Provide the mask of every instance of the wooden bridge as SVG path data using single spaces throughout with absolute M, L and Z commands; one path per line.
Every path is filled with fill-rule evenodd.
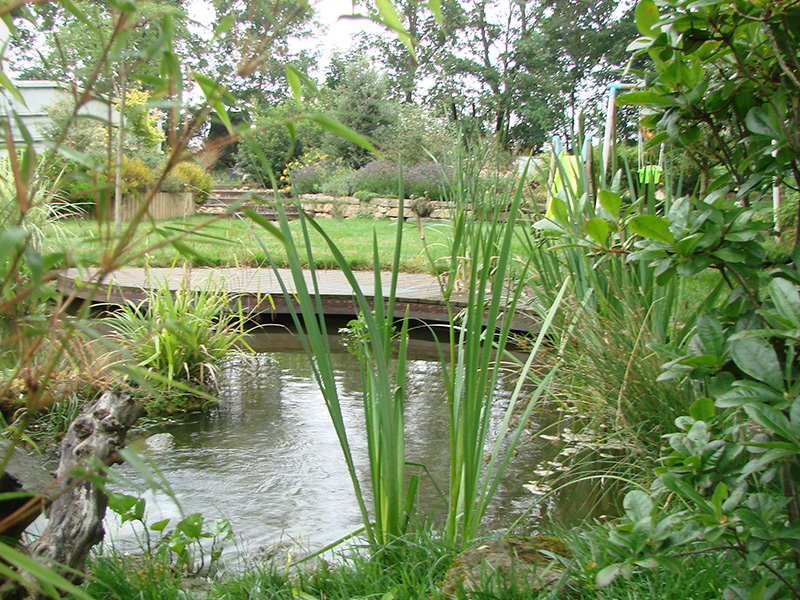
M 291 313 L 280 284 L 281 279 L 291 295 L 295 293 L 294 281 L 288 269 L 279 269 L 277 273 L 269 268 L 126 268 L 117 271 L 105 281 L 95 287 L 76 285 L 76 281 L 91 281 L 92 274 L 70 269 L 58 279 L 59 290 L 66 294 L 76 291 L 77 297 L 102 304 L 120 304 L 128 300 L 138 302 L 146 299 L 148 290 L 168 286 L 173 292 L 186 287 L 193 290 L 224 289 L 248 317 L 264 320 L 274 320 Z M 398 277 L 395 299 L 395 317 L 402 318 L 408 312 L 410 318 L 426 322 L 449 323 L 447 305 L 437 278 L 433 275 L 401 273 Z M 350 317 L 358 314 L 357 304 L 349 282 L 341 271 L 329 270 L 315 270 L 324 315 Z M 375 293 L 375 277 L 372 271 L 354 272 L 357 283 L 365 296 L 372 304 Z M 512 318 L 512 328 L 519 332 L 528 332 L 535 328 L 536 321 L 529 315 L 519 312 Z M 460 291 L 452 294 L 449 305 L 458 312 L 467 306 L 468 294 Z M 381 272 L 380 277 L 382 291 L 386 295 L 391 283 L 391 272 Z M 305 271 L 304 275 L 308 288 L 313 290 L 312 271 Z

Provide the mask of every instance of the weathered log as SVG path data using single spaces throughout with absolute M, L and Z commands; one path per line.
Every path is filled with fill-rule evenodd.
M 123 447 L 127 432 L 137 419 L 147 413 L 127 395 L 115 392 L 106 392 L 96 401 L 83 410 L 70 426 L 61 444 L 61 456 L 57 474 L 62 489 L 47 511 L 49 521 L 40 538 L 28 547 L 32 556 L 67 567 L 64 575 L 73 581 L 78 581 L 86 559 L 91 548 L 102 540 L 104 533 L 102 523 L 107 506 L 107 498 L 104 492 L 82 474 L 88 470 L 96 473 L 99 464 L 109 465 L 119 461 L 118 450 Z

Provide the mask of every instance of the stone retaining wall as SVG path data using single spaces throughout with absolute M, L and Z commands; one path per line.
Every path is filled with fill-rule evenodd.
M 299 197 L 302 208 L 309 214 L 317 218 L 367 218 L 378 219 L 387 218 L 396 219 L 399 214 L 399 203 L 398 199 L 375 198 L 365 203 L 354 197 L 337 197 L 320 194 L 304 194 Z M 432 211 L 427 217 L 434 219 L 447 219 L 450 215 L 450 210 L 446 203 L 430 200 Z M 404 200 L 404 218 L 414 218 L 418 215 L 412 208 L 413 200 Z

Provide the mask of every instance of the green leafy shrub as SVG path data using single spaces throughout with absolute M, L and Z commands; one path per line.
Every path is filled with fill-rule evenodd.
M 183 180 L 172 171 L 164 177 L 159 187 L 159 191 L 170 193 L 180 193 L 185 191 L 185 185 Z
M 142 532 L 137 534 L 142 545 L 141 549 L 147 558 L 172 567 L 171 571 L 178 574 L 197 575 L 203 570 L 207 571 L 216 569 L 222 553 L 222 542 L 234 540 L 230 522 L 226 518 L 207 523 L 201 513 L 194 513 L 184 517 L 174 524 L 174 530 L 169 518 L 147 525 L 145 521 L 146 515 L 146 502 L 144 498 L 118 493 L 110 493 L 107 506 L 119 516 L 121 522 L 134 524 Z M 153 540 L 151 532 L 157 534 L 157 539 Z M 210 540 L 210 543 L 203 544 L 204 540 Z
M 122 163 L 122 197 L 127 198 L 143 194 L 145 191 L 155 183 L 155 172 L 145 164 L 142 160 L 137 158 L 133 159 L 123 156 Z M 115 180 L 115 167 L 110 165 L 98 178 L 98 189 L 113 188 Z
M 776 220 L 780 231 L 794 232 L 797 223 L 798 207 L 798 192 L 794 191 L 790 191 L 782 200 L 781 204 L 776 213 Z
M 296 160 L 312 148 L 318 148 L 322 129 L 311 121 L 295 118 L 301 110 L 290 101 L 281 105 L 263 108 L 253 121 L 254 130 L 248 142 L 239 143 L 235 158 L 236 168 L 248 176 L 255 178 L 262 186 L 271 187 L 271 175 L 277 179 L 284 173 L 287 165 Z M 265 157 L 268 162 L 262 163 L 260 153 Z
M 627 577 L 638 569 L 674 565 L 674 558 L 682 553 L 717 553 L 723 548 L 747 576 L 726 590 L 726 596 L 746 598 L 795 598 L 799 596 L 800 523 L 795 509 L 799 504 L 797 464 L 800 459 L 800 401 L 797 358 L 800 347 L 800 252 L 795 252 L 792 263 L 773 271 L 763 300 L 759 270 L 765 254 L 760 237 L 765 225 L 753 221 L 754 210 L 726 206 L 723 193 L 714 203 L 683 199 L 674 203 L 668 217 L 638 216 L 631 219 L 631 229 L 642 238 L 629 258 L 653 265 L 663 278 L 693 277 L 712 266 L 721 273 L 731 292 L 724 306 L 703 311 L 687 344 L 672 349 L 677 356 L 666 364 L 660 379 L 680 378 L 693 382 L 698 393 L 689 411 L 675 421 L 678 431 L 667 436 L 669 446 L 656 472 L 657 478 L 649 492 L 636 490 L 625 497 L 625 514 L 608 535 L 616 560 L 597 574 L 597 584 L 604 587 L 621 575 Z M 679 513 L 665 511 L 667 505 L 681 506 Z
M 209 196 L 214 186 L 214 180 L 200 165 L 190 162 L 185 162 L 177 165 L 171 173 L 179 179 L 183 185 L 185 190 L 191 192 L 196 203 L 203 203 Z
M 281 176 L 281 180 L 284 184 L 288 184 L 288 189 L 295 195 L 324 192 L 322 187 L 338 176 L 344 182 L 349 172 L 340 159 L 316 151 L 312 151 L 305 154 L 288 165 Z M 340 195 L 349 195 L 349 193 L 344 193 Z
M 157 124 L 161 116 L 160 111 L 147 104 L 150 99 L 150 92 L 132 89 L 127 92 L 125 99 L 125 114 L 128 128 L 133 136 L 140 141 L 145 147 L 155 148 L 165 141 L 164 133 Z
M 366 204 L 370 202 L 376 198 L 380 196 L 374 192 L 365 190 L 358 190 L 353 193 L 353 196 L 357 198 L 361 202 Z

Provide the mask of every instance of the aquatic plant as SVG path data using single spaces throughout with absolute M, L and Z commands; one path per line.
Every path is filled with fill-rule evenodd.
M 184 278 L 177 290 L 170 290 L 169 280 L 156 281 L 156 285 L 143 291 L 146 298 L 138 303 L 127 301 L 105 320 L 121 350 L 118 359 L 133 378 L 155 387 L 157 395 L 147 402 L 150 407 L 159 411 L 183 410 L 209 400 L 206 392 L 214 390 L 222 361 L 242 340 L 241 315 L 231 312 L 233 304 L 219 282 L 209 277 L 201 288 L 193 289 Z
M 389 546 L 405 534 L 414 503 L 418 476 L 412 475 L 407 485 L 403 410 L 404 400 L 405 351 L 408 333 L 407 319 L 403 319 L 397 345 L 398 358 L 396 370 L 392 370 L 390 359 L 395 348 L 393 322 L 400 250 L 403 232 L 402 219 L 398 221 L 391 282 L 385 293 L 382 286 L 376 237 L 373 241 L 373 265 L 375 276 L 373 309 L 357 282 L 348 262 L 322 228 L 301 211 L 300 216 L 310 280 L 306 279 L 299 251 L 282 206 L 276 202 L 279 218 L 279 229 L 252 211 L 247 215 L 283 243 L 292 275 L 294 291 L 290 293 L 285 282 L 281 281 L 285 296 L 298 302 L 301 311 L 292 314 L 339 440 L 361 513 L 366 537 L 375 550 Z M 370 474 L 370 482 L 374 513 L 372 519 L 368 512 L 363 488 L 358 476 L 344 423 L 323 312 L 316 310 L 321 303 L 309 237 L 309 226 L 322 236 L 330 248 L 337 266 L 349 281 L 360 315 L 360 322 L 363 333 L 356 345 L 360 357 Z
M 490 415 L 504 362 L 511 323 L 523 287 L 508 278 L 517 215 L 523 192 L 520 183 L 507 214 L 508 199 L 485 196 L 483 187 L 470 187 L 466 182 L 478 182 L 462 168 L 451 184 L 457 205 L 450 257 L 450 276 L 442 286 L 450 317 L 449 362 L 444 365 L 449 408 L 451 466 L 446 541 L 454 548 L 468 543 L 477 536 L 480 523 L 509 463 L 535 403 L 542 396 L 554 371 L 550 372 L 523 401 L 524 382 L 532 375 L 532 366 L 564 291 L 564 286 L 546 314 L 528 360 L 521 365 L 519 381 L 499 425 L 492 422 Z M 344 427 L 325 328 L 314 268 L 307 280 L 286 216 L 278 203 L 279 229 L 252 212 L 247 214 L 285 245 L 294 283 L 291 295 L 284 284 L 284 295 L 299 302 L 300 310 L 294 317 L 339 438 L 362 513 L 366 537 L 376 550 L 405 534 L 418 479 L 412 474 L 406 483 L 405 441 L 403 429 L 404 374 L 408 319 L 401 322 L 397 345 L 397 369 L 391 373 L 389 361 L 393 348 L 395 294 L 404 223 L 399 218 L 390 286 L 384 295 L 375 239 L 374 262 L 375 283 L 374 310 L 370 305 L 343 255 L 318 224 L 301 216 L 306 248 L 310 248 L 306 223 L 324 237 L 351 286 L 360 313 L 356 346 L 361 362 L 374 520 L 370 519 Z M 469 296 L 466 310 L 458 311 L 450 302 L 455 284 L 454 273 L 461 273 Z M 517 427 L 510 426 L 513 416 L 520 416 Z M 307 264 L 314 265 L 313 256 L 308 255 Z M 489 462 L 483 462 L 488 449 Z
M 496 402 L 501 373 L 513 363 L 506 354 L 513 316 L 520 305 L 524 278 L 513 279 L 511 267 L 516 258 L 512 252 L 512 241 L 516 234 L 516 224 L 523 195 L 524 175 L 511 199 L 499 193 L 488 193 L 474 171 L 480 168 L 480 157 L 462 155 L 457 162 L 450 190 L 450 201 L 453 207 L 453 232 L 447 276 L 441 280 L 443 295 L 449 300 L 459 284 L 467 291 L 466 308 L 458 312 L 449 301 L 449 363 L 444 364 L 449 410 L 450 440 L 450 480 L 445 539 L 452 547 L 466 546 L 477 537 L 482 519 L 513 456 L 534 406 L 545 393 L 558 365 L 553 365 L 544 377 L 537 378 L 532 369 L 566 289 L 565 281 L 547 309 L 539 308 L 539 331 L 525 361 L 514 368 L 514 374 L 518 379 L 499 424 L 491 420 L 492 407 Z M 524 389 L 530 380 L 534 380 L 534 391 Z M 523 257 L 522 276 L 528 267 Z M 513 418 L 519 418 L 516 426 L 511 425 Z

